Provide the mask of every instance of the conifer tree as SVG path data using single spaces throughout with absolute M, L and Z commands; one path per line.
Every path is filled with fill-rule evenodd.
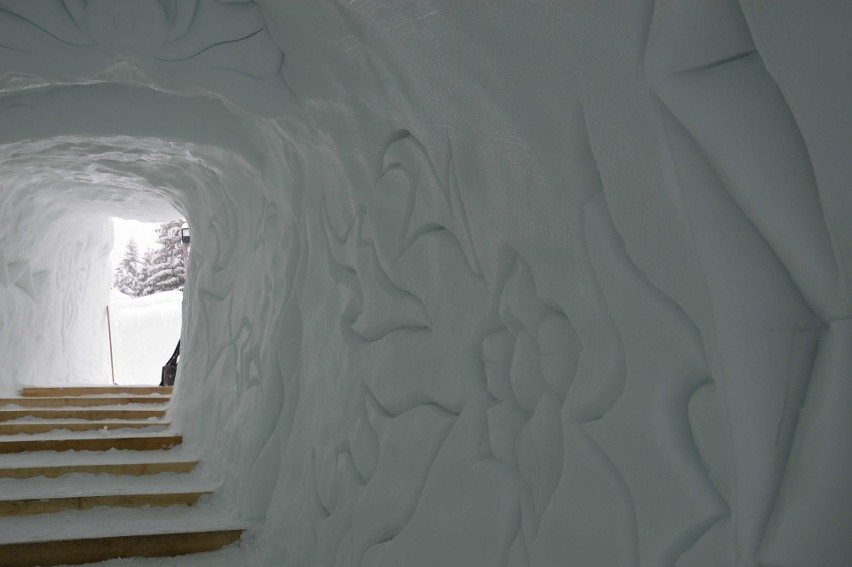
M 181 244 L 181 227 L 185 221 L 181 219 L 176 219 L 160 225 L 157 230 L 159 236 L 157 248 L 151 254 L 150 258 L 145 264 L 144 286 L 143 295 L 178 289 L 184 286 L 185 280 L 185 268 Z
M 127 243 L 124 256 L 122 260 L 116 268 L 113 281 L 113 286 L 126 295 L 136 297 L 141 294 L 140 275 L 141 266 L 139 257 L 138 248 L 134 240 L 130 239 Z
M 154 254 L 153 250 L 148 248 L 143 255 L 139 277 L 139 296 L 149 295 L 154 292 L 149 286 L 149 281 Z

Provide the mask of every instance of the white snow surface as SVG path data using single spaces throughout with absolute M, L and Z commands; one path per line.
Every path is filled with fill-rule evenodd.
M 109 300 L 115 382 L 119 385 L 159 385 L 161 377 L 161 369 L 171 356 L 180 337 L 181 329 L 181 310 L 183 293 L 179 290 L 158 293 L 137 298 L 127 296 L 112 288 Z
M 121 464 L 126 463 L 190 461 L 197 460 L 197 456 L 183 444 L 172 449 L 155 451 L 132 451 L 113 449 L 106 451 L 37 451 L 18 454 L 0 454 L 0 466 L 9 468 L 16 467 L 21 468 L 54 465 L 59 463 L 67 465 L 82 464 Z M 211 467 L 205 466 L 211 476 L 216 473 Z
M 56 513 L 53 522 L 45 522 L 45 516 L 24 516 L 0 518 L 0 543 L 23 541 L 44 541 L 53 538 L 65 538 L 70 539 L 90 534 L 96 537 L 107 537 L 113 535 L 125 535 L 128 525 L 140 533 L 169 533 L 188 526 L 197 531 L 251 527 L 249 523 L 237 524 L 230 518 L 227 510 L 212 497 L 201 497 L 209 499 L 194 506 L 144 507 L 129 509 L 95 508 L 84 511 L 68 511 Z
M 154 221 L 185 215 L 193 233 L 182 315 L 182 358 L 171 419 L 223 484 L 221 501 L 238 519 L 263 525 L 243 547 L 202 558 L 108 562 L 112 565 L 388 566 L 564 565 L 848 567 L 852 562 L 852 411 L 852 191 L 852 146 L 851 3 L 758 1 L 473 3 L 420 0 L 405 2 L 7 1 L 0 12 L 0 382 L 7 396 L 25 383 L 109 382 L 105 324 L 111 216 Z M 127 376 L 151 375 L 136 366 Z
M 156 493 L 213 492 L 219 487 L 215 484 L 204 480 L 197 472 L 179 474 L 163 473 L 155 475 L 133 476 L 82 474 L 66 475 L 58 479 L 40 477 L 28 479 L 0 479 L 0 494 L 7 499 L 31 499 L 123 494 L 152 494 Z

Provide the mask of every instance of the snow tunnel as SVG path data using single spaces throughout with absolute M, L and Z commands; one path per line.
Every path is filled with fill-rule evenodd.
M 538 3 L 155 0 L 1 0 L 0 5 L 0 388 L 6 394 L 33 380 L 74 382 L 101 370 L 106 342 L 99 319 L 108 289 L 109 215 L 156 218 L 166 206 L 186 213 L 193 232 L 174 420 L 224 484 L 235 516 L 263 520 L 263 529 L 245 550 L 249 566 L 704 566 L 844 567 L 852 563 L 852 447 L 852 332 L 849 269 L 852 257 L 850 73 L 852 4 L 720 0 Z

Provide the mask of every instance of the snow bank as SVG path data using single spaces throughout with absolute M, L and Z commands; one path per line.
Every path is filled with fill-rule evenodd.
M 97 216 L 119 211 L 152 217 L 166 205 L 187 214 L 193 238 L 183 320 L 184 350 L 174 419 L 226 483 L 226 499 L 246 518 L 266 518 L 266 530 L 257 541 L 255 565 L 711 565 L 846 566 L 852 561 L 852 500 L 846 480 L 852 476 L 850 318 L 850 131 L 848 59 L 852 5 L 706 0 L 678 3 L 563 2 L 513 6 L 446 2 L 236 2 L 112 2 L 12 2 L 0 15 L 5 48 L 0 53 L 0 216 L 0 356 L 4 389 L 36 376 L 54 381 L 92 373 L 93 349 L 58 347 L 96 336 L 95 314 L 106 299 L 94 283 L 103 243 L 109 239 Z M 65 269 L 59 249 L 77 241 L 81 252 Z M 79 296 L 63 296 L 65 281 L 83 282 Z
M 162 367 L 172 354 L 180 337 L 181 329 L 181 309 L 183 294 L 180 290 L 164 292 L 137 298 L 127 296 L 113 289 L 110 294 L 110 313 L 112 342 L 116 383 L 122 385 L 134 385 L 139 384 L 156 385 L 160 383 Z

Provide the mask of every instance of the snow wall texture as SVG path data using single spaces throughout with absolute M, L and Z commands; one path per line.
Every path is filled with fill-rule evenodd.
M 504 3 L 440 1 L 1 1 L 0 6 L 0 302 L 2 379 L 9 392 L 24 381 L 72 381 L 99 373 L 109 214 L 153 218 L 172 206 L 187 215 L 194 235 L 184 310 L 184 354 L 173 412 L 187 439 L 221 477 L 238 515 L 267 521 L 248 564 L 276 566 L 508 565 L 842 567 L 852 563 L 852 446 L 852 326 L 850 304 L 852 136 L 851 3 L 707 0 Z

